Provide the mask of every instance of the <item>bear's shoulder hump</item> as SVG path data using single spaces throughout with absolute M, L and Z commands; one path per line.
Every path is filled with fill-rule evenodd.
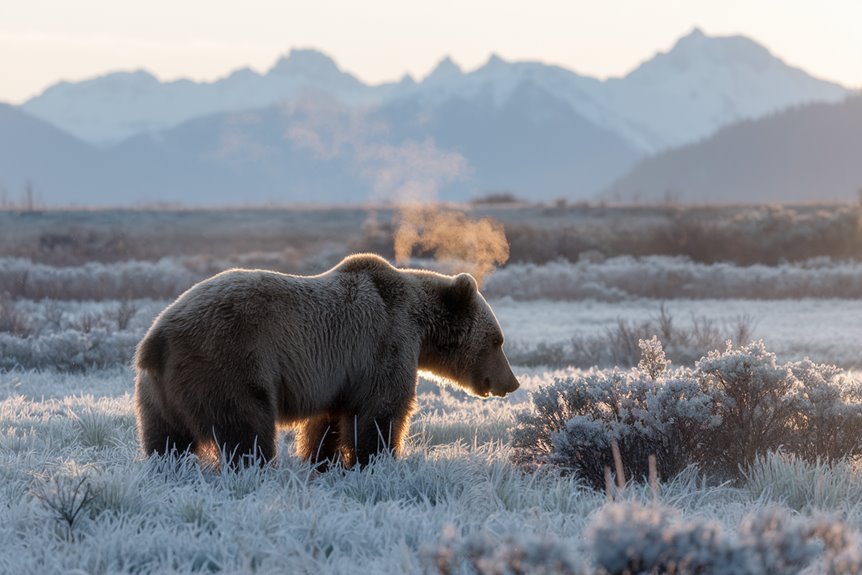
M 350 255 L 344 259 L 333 269 L 335 271 L 347 273 L 385 271 L 396 271 L 396 269 L 384 258 L 375 254 L 366 253 Z

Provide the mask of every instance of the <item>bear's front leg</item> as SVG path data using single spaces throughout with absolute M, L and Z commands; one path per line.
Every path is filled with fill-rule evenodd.
M 342 443 L 340 428 L 340 417 L 328 414 L 310 418 L 301 425 L 297 438 L 297 449 L 299 457 L 310 462 L 320 471 L 324 471 L 341 459 L 342 455 L 341 451 Z
M 410 418 L 415 407 L 417 376 L 418 349 L 414 350 L 391 341 L 391 345 L 381 345 L 379 356 L 374 358 L 375 369 L 364 382 L 357 382 L 354 386 L 354 392 L 351 403 L 344 406 L 339 427 L 345 466 L 366 466 L 374 455 L 386 452 L 394 456 L 400 455 L 409 426 Z
M 344 441 L 345 463 L 348 467 L 355 465 L 364 466 L 368 464 L 371 458 L 385 451 L 394 456 L 400 454 L 409 426 L 409 421 L 412 410 L 412 400 L 400 409 L 384 412 L 379 412 L 343 417 L 341 423 L 341 435 Z

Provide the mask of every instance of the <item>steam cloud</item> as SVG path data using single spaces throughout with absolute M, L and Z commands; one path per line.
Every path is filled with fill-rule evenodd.
M 433 205 L 405 205 L 400 207 L 396 217 L 397 226 L 394 237 L 396 262 L 401 263 L 408 261 L 415 247 L 425 251 L 432 252 L 436 260 L 446 266 L 450 272 L 470 271 L 481 285 L 485 277 L 499 265 L 505 263 L 509 256 L 509 246 L 505 236 L 503 225 L 491 218 L 471 219 L 466 213 Z
M 440 187 L 468 176 L 471 170 L 469 163 L 461 154 L 440 149 L 430 138 L 422 141 L 408 140 L 395 144 L 386 141 L 387 127 L 374 118 L 372 110 L 348 108 L 337 102 L 317 99 L 303 99 L 285 107 L 284 112 L 290 119 L 290 125 L 283 135 L 299 146 L 310 150 L 318 157 L 327 159 L 340 158 L 348 161 L 373 188 L 373 200 L 394 202 L 396 209 L 394 215 L 394 250 L 397 264 L 407 263 L 416 247 L 422 252 L 430 252 L 448 273 L 471 272 L 480 284 L 496 267 L 508 261 L 509 249 L 502 224 L 490 218 L 472 219 L 463 211 L 442 207 L 436 203 Z

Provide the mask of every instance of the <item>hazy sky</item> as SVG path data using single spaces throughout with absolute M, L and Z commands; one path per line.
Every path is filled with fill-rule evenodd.
M 562 65 L 581 73 L 604 77 L 622 75 L 659 50 L 667 50 L 677 38 L 697 26 L 710 35 L 745 34 L 765 45 L 775 54 L 817 76 L 862 88 L 862 0 L 620 0 L 507 2 L 502 0 L 438 0 L 426 2 L 395 0 L 330 1 L 252 0 L 245 2 L 218 0 L 149 0 L 145 3 L 120 0 L 0 0 L 0 101 L 19 103 L 61 79 L 78 80 L 114 70 L 145 68 L 163 79 L 182 77 L 204 80 L 214 79 L 245 65 L 263 72 L 292 47 L 317 47 L 332 56 L 344 69 L 371 83 L 392 80 L 408 72 L 421 79 L 446 54 L 468 70 L 482 64 L 493 51 L 508 60 L 529 59 Z

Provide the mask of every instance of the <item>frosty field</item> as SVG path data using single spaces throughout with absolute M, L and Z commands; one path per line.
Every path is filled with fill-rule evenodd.
M 277 466 L 234 473 L 202 469 L 193 461 L 171 462 L 143 459 L 137 449 L 131 401 L 132 374 L 125 366 L 75 373 L 54 373 L 48 370 L 13 370 L 0 374 L 0 454 L 3 472 L 0 571 L 9 572 L 246 572 L 435 572 L 438 552 L 447 552 L 463 538 L 486 540 L 489 564 L 507 565 L 507 559 L 492 556 L 505 546 L 536 547 L 541 558 L 562 552 L 562 566 L 590 560 L 589 537 L 603 513 L 621 512 L 601 492 L 593 491 L 573 476 L 529 474 L 510 462 L 510 433 L 517 411 L 529 408 L 529 391 L 552 380 L 554 373 L 541 368 L 517 368 L 523 387 L 508 399 L 484 401 L 423 381 L 407 455 L 402 461 L 382 460 L 365 470 L 317 474 L 291 454 L 289 433 L 282 438 Z M 683 517 L 715 520 L 731 533 L 747 515 L 772 505 L 806 515 L 826 511 L 856 530 L 862 529 L 862 483 L 847 465 L 829 468 L 772 456 L 746 486 L 702 485 L 694 470 L 660 487 L 659 501 L 681 511 Z M 859 341 L 859 302 L 814 299 L 800 302 L 704 301 L 681 300 L 668 305 L 681 319 L 692 312 L 728 321 L 741 312 L 758 317 L 757 333 L 767 333 L 783 355 L 814 345 L 838 358 L 849 358 L 850 346 L 829 346 L 830 338 Z M 622 317 L 641 319 L 656 313 L 656 301 L 553 303 L 496 301 L 497 312 L 514 345 L 601 332 Z M 632 483 L 621 498 L 652 504 L 650 487 Z M 819 323 L 829 328 L 806 329 Z
M 365 469 L 317 473 L 293 454 L 291 430 L 281 435 L 278 461 L 263 468 L 231 472 L 191 458 L 145 459 L 138 450 L 132 404 L 131 351 L 154 317 L 174 296 L 221 264 L 163 253 L 92 264 L 29 256 L 22 250 L 0 262 L 0 328 L 0 573 L 604 573 L 669 572 L 676 556 L 676 573 L 859 573 L 862 559 L 862 484 L 855 455 L 828 462 L 808 461 L 784 451 L 763 453 L 733 481 L 719 481 L 693 466 L 671 479 L 651 483 L 632 476 L 623 488 L 592 489 L 584 478 L 550 464 L 530 467 L 516 462 L 513 434 L 520 415 L 534 411 L 532 395 L 560 378 L 610 374 L 614 358 L 631 356 L 619 348 L 672 320 L 666 347 L 674 365 L 687 366 L 743 331 L 747 340 L 762 339 L 780 362 L 812 361 L 838 364 L 844 371 L 838 377 L 847 390 L 856 386 L 862 328 L 862 266 L 842 260 L 755 266 L 686 262 L 673 258 L 511 264 L 489 278 L 486 289 L 507 337 L 506 348 L 523 386 L 505 399 L 481 400 L 422 379 L 406 454 L 401 459 L 381 458 Z M 252 262 L 274 258 L 283 270 L 296 258 L 317 271 L 339 254 L 336 248 L 316 246 L 313 254 L 268 255 L 238 248 Z M 237 263 L 237 253 L 223 253 L 226 262 Z

